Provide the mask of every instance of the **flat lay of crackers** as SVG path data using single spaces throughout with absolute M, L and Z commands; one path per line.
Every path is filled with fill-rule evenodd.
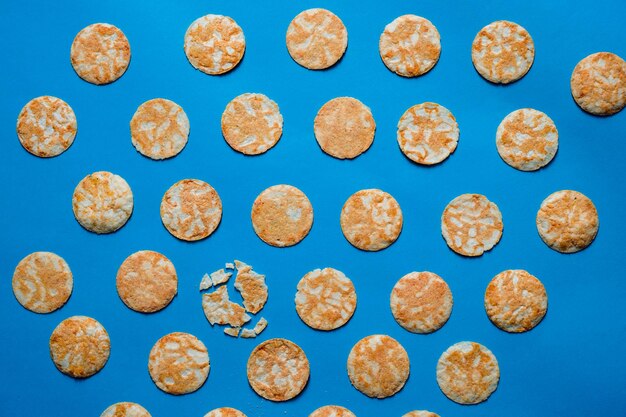
M 2 4 L 0 15 L 4 57 L 0 69 L 0 178 L 4 178 L 0 216 L 0 325 L 1 417 L 174 417 L 480 417 L 626 416 L 624 235 L 626 127 L 626 2 L 615 0 L 600 3 L 541 1 L 509 2 L 336 0 L 305 2 L 235 0 L 228 2 L 167 1 L 47 2 L 37 0 Z

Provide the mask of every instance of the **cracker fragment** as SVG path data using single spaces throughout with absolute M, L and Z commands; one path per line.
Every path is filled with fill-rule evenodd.
M 238 327 L 228 327 L 224 328 L 224 333 L 227 335 L 237 338 L 239 334 L 241 329 Z
M 572 95 L 576 103 L 586 112 L 597 115 L 606 116 L 618 113 L 626 106 L 626 61 L 614 53 L 606 52 L 599 52 L 590 55 L 580 61 L 573 71 L 570 82 Z
M 211 325 L 217 324 L 222 325 L 228 324 L 233 327 L 239 327 L 248 322 L 251 318 L 240 305 L 229 300 L 227 286 L 221 286 L 212 292 L 203 294 L 202 301 L 203 310 L 207 319 Z
M 263 317 L 261 317 L 253 329 L 256 335 L 258 335 L 264 331 L 268 324 L 268 321 Z
M 220 269 L 210 274 L 212 285 L 215 286 L 228 282 L 233 273 L 231 272 L 227 272 L 223 269 Z
M 265 276 L 257 273 L 252 270 L 241 272 L 241 269 L 237 274 L 235 281 L 235 288 L 240 292 L 243 299 L 243 304 L 246 310 L 251 313 L 254 314 L 258 313 L 264 306 L 268 298 L 268 288 L 265 282 Z
M 243 328 L 240 335 L 243 338 L 256 338 L 257 336 L 256 332 L 252 329 L 247 328 Z
M 235 269 L 235 267 L 234 263 L 227 262 L 226 264 L 225 262 L 225 268 L 228 269 Z
M 202 278 L 199 286 L 199 290 L 202 291 L 211 288 L 213 285 L 210 275 L 207 273 L 205 273 Z

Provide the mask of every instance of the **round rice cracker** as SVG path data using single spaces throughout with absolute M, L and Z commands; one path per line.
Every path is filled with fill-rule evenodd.
M 243 57 L 246 46 L 244 34 L 240 26 L 231 18 L 227 16 L 209 14 L 195 20 L 187 29 L 184 40 L 184 51 L 189 61 L 193 67 L 209 75 L 219 75 L 230 71 L 236 67 Z
M 480 30 L 473 41 L 472 48 L 472 61 L 478 73 L 484 78 L 493 83 L 500 84 L 507 84 L 519 80 L 528 72 L 534 60 L 535 49 L 533 40 L 529 33 L 521 26 L 513 22 L 501 20 L 493 22 Z
M 345 276 L 342 272 L 332 268 L 325 268 L 322 270 L 316 269 L 308 273 L 299 281 L 295 298 L 296 310 L 299 316 L 309 327 L 319 330 L 334 330 L 344 325 L 353 316 L 357 303 L 357 298 L 354 286 L 351 280 Z
M 103 368 L 108 360 L 110 353 L 110 342 L 109 335 L 101 324 L 93 318 L 82 316 L 73 316 L 62 321 L 54 330 L 49 341 L 50 354 L 53 362 L 59 371 L 74 378 L 84 378 L 92 376 Z
M 346 408 L 340 406 L 332 405 L 328 405 L 319 408 L 312 412 L 308 417 L 356 417 L 355 414 Z
M 413 333 L 425 334 L 434 332 L 442 327 L 450 317 L 453 305 L 453 298 L 449 286 L 441 277 L 431 272 L 412 272 L 402 277 L 394 286 L 390 298 L 391 311 L 397 323 L 405 329 Z
M 422 17 L 414 15 L 404 15 L 397 18 L 387 25 L 380 37 L 379 44 L 379 52 L 385 66 L 396 74 L 406 77 L 414 77 L 422 75 L 431 70 L 438 61 L 441 53 L 440 35 L 435 26 L 428 20 Z
M 496 135 L 496 144 L 499 155 L 509 165 L 521 171 L 535 171 L 547 165 L 554 157 L 558 148 L 558 131 L 553 121 L 545 113 L 529 108 L 524 108 L 512 112 L 505 117 L 498 127 Z
M 217 228 L 222 218 L 222 203 L 217 191 L 207 183 L 196 179 L 184 179 L 176 183 L 167 190 L 162 199 L 160 210 L 161 219 L 168 232 L 178 239 L 189 241 L 197 241 L 209 237 Z
M 311 8 L 300 13 L 291 21 L 286 34 L 286 44 L 290 55 L 299 65 L 312 70 L 319 70 L 328 68 L 336 64 L 344 54 L 347 48 L 348 36 L 347 30 L 340 18 L 328 10 L 320 8 Z
M 331 100 L 323 105 L 315 117 L 314 126 L 314 131 L 317 142 L 324 152 L 338 159 L 353 159 L 368 150 L 373 143 L 376 125 L 370 109 L 357 99 L 349 97 L 340 97 Z
M 136 403 L 130 402 L 119 402 L 108 407 L 99 417 L 151 417 L 151 415 L 145 408 L 140 405 Z
M 212 410 L 203 417 L 246 417 L 246 415 L 242 412 L 236 409 L 228 407 L 223 407 Z
M 296 344 L 286 339 L 276 338 L 265 341 L 258 345 L 251 353 L 247 363 L 247 375 L 250 385 L 257 394 L 266 399 L 273 401 L 288 401 L 301 393 L 307 384 L 310 373 L 309 362 L 303 350 Z
M 461 255 L 471 257 L 481 256 L 484 252 L 492 249 L 500 240 L 503 230 L 502 216 L 497 205 L 487 199 L 483 194 L 463 194 L 452 200 L 445 209 L 442 215 L 441 222 L 442 234 L 448 246 L 455 252 Z
M 56 254 L 49 252 L 34 252 L 22 259 L 18 264 L 14 272 L 12 283 L 13 292 L 18 302 L 25 308 L 36 313 L 50 313 L 62 307 L 70 297 L 73 287 L 73 275 L 66 261 Z
M 121 177 L 108 171 L 100 171 L 89 175 L 82 179 L 74 190 L 72 202 L 74 215 L 81 226 L 94 233 L 103 234 L 115 232 L 127 222 L 133 212 L 133 195 L 128 183 Z
M 441 417 L 437 414 L 426 410 L 417 410 L 406 413 L 401 417 Z
M 256 155 L 264 153 L 276 145 L 282 135 L 283 119 L 278 106 L 273 100 L 262 94 L 247 93 L 238 96 L 228 103 L 222 115 L 221 124 L 223 136 L 230 147 L 236 151 L 248 155 Z
M 492 323 L 502 330 L 513 333 L 526 332 L 538 325 L 546 314 L 548 301 L 547 293 L 541 281 L 524 270 L 507 270 L 500 273 L 493 278 L 487 287 L 484 298 L 485 308 L 488 316 Z
M 589 55 L 577 64 L 572 74 L 570 82 L 572 95 L 577 104 L 585 111 L 595 115 L 606 116 L 618 113 L 626 106 L 626 62 L 618 55 L 608 52 L 600 52 Z
M 410 365 L 408 354 L 399 342 L 387 335 L 371 335 L 362 339 L 354 345 L 349 355 L 347 363 L 348 376 L 353 386 L 358 390 L 369 397 L 376 398 L 384 398 L 392 396 L 401 390 L 409 377 Z
M 479 343 L 464 341 L 450 346 L 440 357 L 436 369 L 437 381 L 440 388 L 445 395 L 454 402 L 461 404 L 476 404 L 487 400 L 497 388 L 500 376 L 499 366 L 496 358 L 491 351 Z
M 130 122 L 131 140 L 133 145 L 139 153 L 151 159 L 160 160 L 173 157 L 180 153 L 186 145 L 190 129 L 189 120 L 182 107 L 172 101 L 161 98 L 155 98 L 147 101 L 140 105 L 134 114 Z
M 116 279 L 117 294 L 127 307 L 138 312 L 149 313 L 158 311 L 166 307 L 177 293 L 177 275 L 173 264 L 168 258 L 158 252 L 143 250 L 135 253 L 127 257 L 119 268 Z
M 72 44 L 70 53 L 71 63 L 78 76 L 89 83 L 99 85 L 112 83 L 121 77 L 129 66 L 131 55 L 130 46 L 128 40 L 122 31 L 114 25 L 103 23 L 96 23 L 86 27 L 77 34 Z
M 537 229 L 542 240 L 551 248 L 562 253 L 573 253 L 581 251 L 590 245 L 596 237 L 599 227 L 599 219 L 597 209 L 591 200 L 580 192 L 569 190 L 562 190 L 554 193 L 547 197 L 542 203 L 536 218 Z
M 174 332 L 164 336 L 157 341 L 151 350 L 149 356 L 148 368 L 151 378 L 158 388 L 167 393 L 175 395 L 180 395 L 190 393 L 199 389 L 207 379 L 210 370 L 209 355 L 206 347 L 196 336 L 183 332 Z
M 460 132 L 455 118 L 449 110 L 437 103 L 425 102 L 411 107 L 403 114 L 398 123 L 397 129 L 397 140 L 401 150 L 409 159 L 419 164 L 430 165 L 440 163 L 449 157 L 456 149 Z
M 303 240 L 309 232 L 313 223 L 313 208 L 307 196 L 299 189 L 290 185 L 283 185 L 270 186 L 258 195 L 253 204 L 251 217 L 254 230 L 258 237 L 266 243 L 272 246 L 279 247 L 293 246 Z
M 17 118 L 17 136 L 24 149 L 36 156 L 46 158 L 57 156 L 64 152 L 73 144 L 77 131 L 77 121 L 74 111 L 64 100 L 51 96 L 42 96 L 30 100 L 22 109 Z
M 351 244 L 359 249 L 367 251 L 378 251 L 386 248 L 396 241 L 402 231 L 403 217 L 399 204 L 390 194 L 378 189 L 365 189 L 357 192 L 348 198 L 342 209 L 340 220 L 341 228 L 345 237 Z

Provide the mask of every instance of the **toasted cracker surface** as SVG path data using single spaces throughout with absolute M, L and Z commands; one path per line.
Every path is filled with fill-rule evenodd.
M 402 212 L 398 203 L 390 194 L 378 189 L 363 189 L 350 196 L 343 206 L 340 219 L 341 229 L 346 238 L 353 246 L 366 251 L 379 251 L 389 246 L 397 240 L 402 229 L 403 219 Z
M 441 417 L 437 414 L 429 411 L 423 410 L 416 410 L 407 413 L 402 416 L 403 417 Z
M 13 274 L 12 285 L 13 292 L 18 302 L 28 310 L 38 313 L 49 313 L 62 307 L 70 297 L 73 287 L 73 275 L 66 261 L 56 254 L 49 252 L 34 252 L 22 259 L 18 264 Z
M 332 405 L 328 405 L 319 408 L 312 412 L 308 417 L 356 417 L 355 414 L 346 408 L 340 406 Z
M 206 346 L 197 338 L 189 333 L 175 332 L 166 335 L 157 341 L 150 351 L 148 369 L 152 379 L 159 389 L 165 392 L 176 395 L 186 394 L 197 390 L 203 385 L 207 378 L 210 370 L 209 356 Z
M 286 42 L 289 54 L 298 64 L 306 68 L 316 70 L 328 68 L 336 64 L 343 55 L 347 47 L 348 35 L 346 28 L 341 20 L 334 14 L 328 10 L 319 8 L 314 8 L 303 11 L 294 18 L 287 29 Z
M 370 109 L 357 99 L 350 97 L 337 97 L 324 104 L 317 114 L 314 123 L 314 131 L 317 142 L 324 152 L 338 159 L 352 159 L 365 152 L 373 143 L 376 127 L 375 122 Z
M 626 61 L 617 55 L 609 52 L 600 52 L 589 55 L 578 63 L 572 73 L 570 82 L 572 95 L 577 104 L 584 110 L 590 113 L 603 116 L 615 114 L 623 109 L 626 105 Z
M 235 281 L 235 288 L 240 292 L 243 299 L 243 304 L 246 310 L 251 313 L 254 314 L 258 313 L 264 306 L 268 298 L 268 288 L 265 282 L 265 276 L 257 273 L 251 270 L 249 271 L 243 270 L 238 272 Z
M 227 288 L 226 286 L 220 286 L 213 292 L 203 294 L 202 301 L 203 310 L 207 319 L 212 325 L 215 324 L 223 325 L 227 324 L 233 327 L 239 327 L 251 320 L 250 317 L 246 312 L 244 308 L 238 304 L 230 301 Z
M 536 217 L 537 229 L 541 238 L 550 248 L 563 253 L 572 253 L 581 251 L 590 245 L 596 237 L 599 227 L 599 219 L 597 209 L 591 200 L 580 192 L 569 190 L 562 190 L 552 194 L 543 201 Z
M 262 397 L 272 401 L 286 401 L 292 399 L 302 392 L 308 382 L 310 370 L 309 362 L 303 350 L 296 344 L 286 339 L 277 338 L 268 340 L 258 345 L 252 352 L 247 363 L 247 375 L 249 383 L 255 392 Z
M 129 219 L 133 210 L 133 195 L 130 187 L 126 181 L 118 175 L 105 171 L 100 171 L 89 175 L 82 179 L 74 191 L 72 201 L 73 211 L 76 219 L 85 229 L 98 234 L 112 233 L 121 228 Z
M 451 346 L 441 355 L 437 365 L 437 382 L 443 393 L 451 400 L 461 404 L 475 404 L 485 401 L 496 389 L 498 385 L 500 374 L 498 362 L 492 352 L 484 346 L 478 343 L 464 341 Z
M 242 412 L 236 409 L 228 407 L 223 407 L 212 410 L 203 417 L 246 417 L 246 415 Z
M 98 85 L 111 83 L 121 77 L 127 69 L 130 62 L 131 54 L 130 45 L 127 38 L 121 30 L 113 25 L 105 23 L 96 23 L 86 27 L 77 34 L 72 44 L 70 54 L 71 63 L 78 76 L 87 82 Z
M 76 378 L 84 378 L 92 376 L 103 368 L 108 360 L 110 353 L 110 342 L 109 335 L 101 324 L 93 318 L 82 316 L 73 316 L 62 321 L 54 330 L 49 340 L 50 354 L 53 361 L 58 370 L 67 375 Z
M 136 403 L 130 402 L 119 402 L 108 407 L 99 417 L 151 417 L 151 415 L 145 408 L 140 405 Z
M 410 366 L 408 354 L 399 342 L 387 335 L 371 335 L 362 339 L 354 345 L 348 357 L 347 366 L 349 379 L 354 387 L 367 396 L 375 398 L 384 398 L 392 396 L 401 390 L 408 379 Z

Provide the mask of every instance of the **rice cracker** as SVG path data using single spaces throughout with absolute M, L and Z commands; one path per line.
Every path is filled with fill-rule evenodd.
M 441 417 L 437 414 L 429 411 L 423 410 L 416 410 L 407 413 L 402 416 L 403 417 Z
M 141 250 L 127 257 L 118 270 L 116 280 L 117 293 L 126 306 L 138 312 L 149 313 L 158 311 L 166 307 L 172 300 L 176 294 L 178 281 L 176 271 L 171 261 L 163 255 L 157 252 L 146 250 Z
M 217 228 L 222 218 L 222 202 L 216 190 L 206 182 L 195 179 L 184 179 L 176 183 L 167 190 L 162 199 L 160 209 L 161 219 L 167 230 L 176 238 L 187 241 L 197 241 L 209 237 Z
M 292 399 L 302 392 L 308 382 L 310 371 L 309 362 L 303 350 L 297 344 L 285 339 L 278 338 L 268 340 L 258 345 L 251 353 L 247 363 L 247 375 L 250 385 L 257 394 L 266 399 L 273 401 L 286 401 Z
M 324 104 L 315 117 L 314 126 L 314 134 L 319 145 L 324 152 L 338 159 L 351 159 L 356 157 L 368 150 L 374 139 L 376 125 L 370 109 L 357 99 L 350 97 L 338 97 Z
M 578 63 L 572 73 L 570 82 L 572 95 L 577 104 L 586 112 L 597 115 L 606 116 L 614 114 L 622 110 L 626 105 L 626 62 L 618 55 L 608 52 L 600 52 L 589 55 Z
M 573 253 L 581 251 L 590 245 L 598 234 L 599 220 L 597 209 L 591 200 L 580 192 L 569 190 L 562 190 L 552 194 L 543 201 L 536 217 L 537 229 L 542 240 L 551 248 L 562 253 Z
M 332 405 L 328 405 L 319 408 L 312 412 L 308 417 L 356 417 L 355 414 L 346 408 L 340 406 Z
M 13 274 L 12 285 L 13 292 L 17 300 L 24 308 L 37 313 L 49 313 L 62 307 L 70 297 L 73 287 L 73 275 L 66 261 L 56 254 L 49 252 L 34 252 L 22 259 L 18 264 Z
M 98 85 L 112 83 L 121 77 L 129 66 L 131 55 L 130 45 L 127 38 L 121 30 L 113 25 L 105 23 L 96 23 L 86 27 L 77 34 L 72 44 L 70 53 L 71 63 L 78 76 L 87 82 Z
M 441 218 L 442 235 L 451 249 L 458 254 L 470 257 L 481 256 L 484 252 L 492 249 L 500 240 L 503 230 L 502 216 L 496 204 L 488 200 L 483 194 L 463 194 L 452 200 L 446 207 Z
M 393 288 L 390 299 L 391 312 L 398 324 L 410 332 L 423 334 L 434 332 L 443 326 L 449 318 L 453 307 L 453 298 L 449 286 L 440 276 L 431 272 L 412 272 L 400 278 Z
M 546 314 L 548 302 L 547 292 L 541 281 L 524 270 L 506 270 L 495 276 L 488 285 L 484 297 L 484 303 L 487 315 L 496 326 L 505 331 L 515 333 L 524 332 L 536 327 Z
M 292 246 L 304 239 L 311 229 L 313 222 L 313 209 L 307 196 L 299 189 L 290 185 L 282 185 L 270 186 L 258 195 L 253 204 L 251 217 L 254 230 L 258 237 L 266 243 L 276 247 Z
M 130 402 L 119 402 L 108 407 L 99 417 L 151 417 L 151 415 L 145 408 L 140 405 L 136 403 Z
M 24 149 L 35 156 L 47 158 L 57 156 L 64 152 L 73 144 L 77 131 L 77 122 L 75 114 L 71 107 L 64 101 L 58 98 L 50 96 L 41 96 L 31 100 L 23 107 L 18 116 L 16 129 L 18 138 Z
M 376 398 L 384 398 L 392 396 L 401 390 L 409 377 L 410 365 L 408 354 L 401 344 L 391 337 L 386 335 L 371 335 L 360 340 L 354 345 L 349 355 L 347 363 L 348 376 L 353 386 L 358 390 L 369 397 Z
M 208 351 L 202 341 L 190 334 L 182 332 L 175 332 L 166 335 L 157 341 L 151 350 L 149 356 L 148 369 L 152 379 L 159 389 L 169 394 L 180 395 L 197 391 L 204 383 L 208 376 L 210 368 Z
M 448 348 L 440 357 L 436 369 L 437 381 L 441 390 L 451 400 L 460 404 L 475 404 L 485 401 L 497 388 L 500 376 L 499 366 L 495 357 L 491 351 L 479 343 L 464 341 L 455 344 Z
M 345 276 L 342 272 L 332 268 L 316 269 L 308 273 L 299 281 L 295 298 L 296 311 L 301 319 L 310 327 L 320 330 L 332 330 L 343 326 L 353 316 L 357 303 L 357 298 L 354 286 L 351 280 Z
M 397 130 L 397 140 L 401 150 L 408 158 L 417 163 L 425 165 L 437 164 L 445 160 L 456 149 L 460 132 L 455 118 L 449 110 L 437 103 L 425 102 L 411 107 L 403 114 L 398 123 Z
M 103 368 L 108 360 L 110 353 L 110 342 L 109 335 L 101 324 L 93 318 L 82 316 L 73 316 L 62 321 L 54 330 L 49 340 L 50 354 L 53 361 L 58 370 L 67 375 L 76 378 L 84 378 L 92 376 Z
M 283 119 L 277 104 L 264 94 L 246 93 L 236 97 L 228 103 L 222 115 L 221 122 L 223 137 L 231 148 L 246 155 L 256 155 L 264 153 L 276 145 L 282 135 Z
M 378 251 L 388 247 L 397 240 L 402 229 L 403 217 L 399 204 L 390 194 L 378 189 L 363 189 L 350 196 L 342 208 L 340 220 L 341 228 L 345 237 L 353 246 L 366 251 Z
M 92 232 L 100 234 L 112 233 L 121 228 L 129 219 L 133 210 L 133 195 L 130 187 L 126 181 L 118 175 L 105 171 L 100 171 L 89 175 L 82 179 L 74 191 L 72 201 L 73 210 L 75 217 L 82 227 Z
M 379 40 L 379 50 L 381 58 L 388 69 L 399 75 L 406 77 L 415 77 L 426 73 L 432 69 L 437 62 L 441 52 L 440 35 L 435 26 L 428 20 L 422 17 L 414 15 L 404 15 L 395 19 L 386 26 Z
M 317 70 L 329 68 L 338 62 L 346 51 L 348 39 L 348 34 L 346 28 L 340 18 L 328 10 L 320 8 L 311 8 L 300 13 L 291 21 L 286 34 L 286 43 L 290 56 L 300 65 L 308 69 Z
M 246 415 L 242 412 L 236 409 L 228 407 L 223 407 L 212 410 L 203 417 L 246 417 Z

